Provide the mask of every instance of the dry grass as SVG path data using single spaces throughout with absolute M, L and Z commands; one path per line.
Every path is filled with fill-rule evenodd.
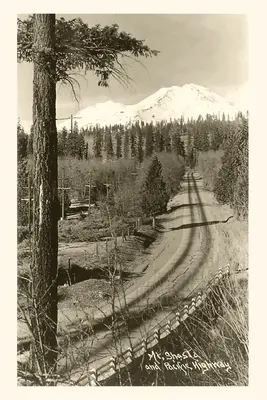
M 167 351 L 174 354 L 181 353 L 187 349 L 194 351 L 199 355 L 202 361 L 215 362 L 220 360 L 229 364 L 231 369 L 226 372 L 226 368 L 216 369 L 211 369 L 205 372 L 194 370 L 186 375 L 183 371 L 168 371 L 161 363 L 161 370 L 149 370 L 144 367 L 148 364 L 148 355 L 141 359 L 135 360 L 131 366 L 131 384 L 141 386 L 161 385 L 188 386 L 243 386 L 248 385 L 248 351 L 249 347 L 248 338 L 248 279 L 246 271 L 248 267 L 248 221 L 233 218 L 226 224 L 218 224 L 218 254 L 217 262 L 218 266 L 224 266 L 229 263 L 232 269 L 232 275 L 205 305 L 203 309 L 192 316 L 184 326 L 179 327 L 177 331 L 165 338 L 155 350 L 162 354 Z M 106 381 L 103 385 L 119 385 L 119 378 L 116 376 Z M 227 206 L 221 206 L 222 215 L 231 215 L 231 209 Z M 124 385 L 129 385 L 128 372 L 122 375 Z M 244 271 L 236 274 L 237 270 Z
M 146 354 L 133 362 L 127 369 L 122 369 L 120 373 L 102 382 L 103 386 L 220 386 L 248 386 L 248 316 L 247 279 L 236 279 L 237 275 L 233 275 L 219 284 L 210 295 L 202 307 L 174 331 Z M 86 372 L 86 366 L 90 361 L 90 354 L 89 341 L 80 341 L 79 346 L 71 345 L 62 347 L 61 362 L 61 379 L 68 380 L 71 369 L 83 365 Z M 182 360 L 168 361 L 168 365 L 188 366 L 192 369 L 184 368 L 170 370 L 166 366 L 166 357 L 181 355 L 188 350 L 192 357 Z M 154 358 L 150 359 L 149 354 L 152 355 L 152 350 L 160 355 L 161 359 Z M 159 370 L 148 370 L 147 365 L 159 365 Z M 223 362 L 223 367 L 217 367 L 215 363 Z M 85 292 L 81 291 L 81 299 L 83 300 Z M 199 367 L 193 367 L 196 360 Z M 68 307 L 68 301 L 64 304 Z M 99 301 L 92 298 L 92 301 Z
M 248 270 L 248 222 L 246 221 L 237 220 L 233 217 L 226 225 L 222 224 L 217 227 L 219 231 L 220 245 L 220 252 L 218 252 L 218 259 L 219 265 L 224 265 L 228 263 L 235 269 Z
M 153 350 L 159 354 L 161 358 L 156 362 L 156 358 L 149 359 L 148 353 L 133 362 L 128 371 L 122 371 L 121 376 L 114 376 L 102 383 L 106 386 L 112 386 L 121 385 L 121 380 L 125 386 L 129 385 L 129 371 L 130 374 L 131 385 L 145 386 L 248 386 L 248 313 L 247 290 L 247 279 L 238 280 L 231 277 L 217 287 L 201 309 L 197 311 L 182 325 L 159 343 Z M 185 350 L 197 355 L 196 359 L 190 358 L 183 360 L 168 361 L 169 365 L 180 366 L 180 369 L 169 370 L 166 366 L 166 359 L 171 355 L 182 355 Z M 147 366 L 158 364 L 159 370 L 149 370 Z M 207 366 L 198 368 L 193 364 L 196 360 L 201 367 L 202 362 Z M 223 362 L 224 367 L 217 367 L 215 363 Z M 186 364 L 193 369 L 186 368 Z M 148 352 L 152 354 L 152 349 Z

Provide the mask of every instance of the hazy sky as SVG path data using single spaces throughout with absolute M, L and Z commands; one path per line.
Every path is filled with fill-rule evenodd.
M 138 39 L 144 39 L 149 47 L 160 51 L 159 55 L 150 59 L 140 58 L 143 66 L 135 62 L 127 62 L 129 75 L 134 80 L 128 88 L 123 87 L 115 81 L 111 80 L 109 88 L 101 88 L 97 86 L 97 79 L 90 71 L 85 79 L 81 78 L 79 80 L 81 87 L 78 91 L 80 101 L 77 105 L 68 86 L 58 85 L 57 114 L 59 118 L 68 116 L 89 105 L 110 100 L 127 104 L 133 104 L 152 94 L 162 87 L 192 83 L 204 86 L 229 99 L 239 101 L 243 94 L 247 92 L 248 74 L 247 23 L 245 15 L 211 15 L 200 14 L 196 15 L 170 14 L 123 14 L 105 15 L 71 14 L 62 16 L 66 18 L 82 17 L 83 21 L 93 25 L 98 23 L 102 25 L 117 23 L 120 29 L 132 34 Z M 31 120 L 32 106 L 32 64 L 18 64 L 18 116 L 23 120 Z

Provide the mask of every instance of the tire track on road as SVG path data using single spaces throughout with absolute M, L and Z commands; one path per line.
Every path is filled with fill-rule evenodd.
M 141 294 L 128 302 L 129 294 L 126 294 L 128 298 L 126 298 L 126 305 L 122 307 L 117 306 L 118 310 L 115 314 L 115 317 L 120 318 L 126 309 L 130 310 L 139 303 L 147 296 L 158 288 L 160 289 L 160 285 L 164 284 L 174 272 L 184 261 L 189 254 L 198 231 L 197 227 L 192 227 L 184 237 L 183 235 L 183 242 L 186 242 L 185 248 L 181 254 L 179 254 L 180 247 L 178 248 L 177 253 L 170 259 L 162 270 L 161 269 L 157 275 L 159 276 L 152 285 L 141 288 Z M 95 356 L 104 350 L 108 351 L 113 341 L 112 335 L 107 333 L 105 338 L 101 338 L 96 346 L 93 346 L 93 355 Z M 132 318 L 128 318 L 127 321 L 128 328 L 131 327 L 129 333 L 131 333 L 131 329 L 137 330 L 144 322 L 143 316 L 137 318 L 135 314 Z M 107 325 L 111 324 L 112 315 L 110 315 L 98 322 L 94 327 L 95 329 L 99 328 L 99 325 Z M 191 180 L 188 174 L 187 184 L 188 182 L 188 190 L 189 204 L 192 205 L 192 191 Z M 193 226 L 195 219 L 195 212 L 191 206 L 190 209 L 190 219 Z M 122 331 L 120 337 L 121 340 L 128 340 L 127 336 L 128 332 Z M 155 307 L 155 312 L 147 321 L 154 318 L 158 308 Z M 144 303 L 142 308 L 146 309 L 147 303 Z M 191 175 L 192 181 L 195 178 Z M 145 283 L 149 284 L 149 280 Z
M 208 245 L 211 241 L 212 235 L 207 221 L 207 217 L 204 209 L 203 204 L 195 178 L 193 172 L 191 175 L 193 183 L 194 190 L 194 194 L 196 194 L 198 202 L 198 213 L 199 211 L 202 222 L 196 224 L 194 219 L 191 224 L 186 224 L 180 229 L 190 229 L 195 234 L 190 237 L 194 238 L 198 231 L 201 236 L 201 241 L 200 248 L 198 248 L 198 251 L 191 255 L 192 257 L 188 265 L 186 265 L 184 272 L 175 270 L 170 277 L 171 277 L 173 282 L 175 281 L 175 285 L 172 292 L 166 295 L 163 294 L 161 297 L 161 301 L 164 301 L 164 304 L 171 304 L 174 293 L 178 292 L 178 299 L 181 301 L 186 299 L 187 294 L 182 295 L 182 291 L 187 288 L 189 293 L 193 292 L 199 286 L 198 282 L 194 287 L 194 284 L 189 285 L 189 283 L 195 281 L 198 275 L 202 273 L 202 278 L 205 271 L 202 267 L 203 267 L 206 261 L 209 256 L 210 250 L 210 246 Z M 201 282 L 201 279 L 197 280 Z
M 189 254 L 196 234 L 197 233 L 196 229 L 190 229 L 188 237 L 182 239 L 183 242 L 187 241 L 186 246 L 181 255 L 177 252 L 181 249 L 178 247 L 177 251 L 166 264 L 166 265 L 157 272 L 154 276 L 147 280 L 144 276 L 143 280 L 145 281 L 146 285 L 142 286 L 138 289 L 139 294 L 132 299 L 130 299 L 130 296 L 133 296 L 137 289 L 132 289 L 130 292 L 126 293 L 127 302 L 127 306 L 122 308 L 121 305 L 124 299 L 120 298 L 117 302 L 116 307 L 118 310 L 114 316 L 118 316 L 123 313 L 124 309 L 127 307 L 129 308 L 137 305 L 141 301 L 146 298 L 158 287 L 168 280 L 168 279 Z M 187 184 L 188 182 L 188 192 L 189 204 L 192 204 L 192 188 L 190 183 L 191 181 L 188 174 Z M 190 207 L 190 220 L 194 223 L 195 219 L 195 215 L 194 211 L 192 207 Z M 111 316 L 109 314 L 106 318 L 102 319 L 98 322 L 107 324 Z M 138 283 L 142 284 L 139 279 Z

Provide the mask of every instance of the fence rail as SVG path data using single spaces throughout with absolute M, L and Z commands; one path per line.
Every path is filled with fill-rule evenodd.
M 173 312 L 171 317 L 169 316 L 167 321 L 162 325 L 160 325 L 146 337 L 132 347 L 119 354 L 117 357 L 113 357 L 107 362 L 96 369 L 92 369 L 89 373 L 89 375 L 84 376 L 79 379 L 79 383 L 86 380 L 89 381 L 89 385 L 96 386 L 101 382 L 114 375 L 121 369 L 130 364 L 136 359 L 143 355 L 147 350 L 152 348 L 158 344 L 160 340 L 171 334 L 171 332 L 175 330 L 203 304 L 213 289 L 220 281 L 223 277 L 230 274 L 230 268 L 228 264 L 225 268 L 219 270 L 218 272 L 207 285 L 204 290 L 198 292 L 195 297 L 193 297 L 189 303 Z

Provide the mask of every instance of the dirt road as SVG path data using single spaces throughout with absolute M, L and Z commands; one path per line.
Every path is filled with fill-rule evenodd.
M 205 286 L 212 274 L 218 271 L 217 256 L 218 252 L 217 243 L 217 237 L 218 233 L 216 225 L 227 222 L 232 215 L 222 215 L 220 205 L 215 202 L 211 193 L 204 188 L 202 180 L 197 173 L 186 175 L 183 183 L 181 192 L 172 200 L 172 209 L 167 213 L 157 218 L 162 227 L 163 235 L 162 241 L 153 248 L 152 252 L 154 257 L 143 276 L 135 280 L 133 285 L 127 288 L 124 294 L 114 301 L 113 309 L 117 315 L 118 324 L 121 324 L 119 346 L 120 351 L 127 349 L 131 343 L 133 345 L 168 317 L 172 308 L 177 308 L 178 304 L 188 298 L 193 291 Z M 90 353 L 90 365 L 89 369 L 98 367 L 106 361 L 118 351 L 114 345 L 114 340 L 109 330 L 103 327 L 111 324 L 112 306 L 108 305 L 100 310 L 94 312 L 93 318 L 96 334 L 75 346 L 74 352 L 79 359 L 79 353 L 84 356 L 84 352 Z M 75 378 L 82 374 L 82 370 L 75 372 Z M 65 360 L 61 359 L 61 365 L 64 366 Z M 127 324 L 123 323 L 124 318 L 128 320 Z
M 157 218 L 157 222 L 160 226 L 163 233 L 160 241 L 153 244 L 150 249 L 150 254 L 147 259 L 148 267 L 144 275 L 134 280 L 133 284 L 127 287 L 123 295 L 116 299 L 113 305 L 101 305 L 99 310 L 94 310 L 90 317 L 93 322 L 95 334 L 73 345 L 73 358 L 77 359 L 90 357 L 89 369 L 99 367 L 118 351 L 108 327 L 111 323 L 112 308 L 115 313 L 120 328 L 119 351 L 129 348 L 130 343 L 133 345 L 158 325 L 168 318 L 170 312 L 186 299 L 187 299 L 194 290 L 205 286 L 212 274 L 218 271 L 219 266 L 217 262 L 218 249 L 217 244 L 217 225 L 227 222 L 231 215 L 225 215 L 220 205 L 216 203 L 211 192 L 204 188 L 202 180 L 197 173 L 191 174 L 187 173 L 184 178 L 181 191 L 172 199 L 169 212 Z M 63 310 L 59 310 L 59 328 L 64 329 L 70 322 L 84 320 L 84 312 L 80 311 L 71 318 Z M 68 369 L 64 356 L 58 363 L 64 370 Z M 84 373 L 83 369 L 78 369 L 72 379 L 77 378 Z M 25 336 L 24 332 L 18 327 L 18 336 Z M 88 325 L 86 321 L 82 325 Z M 128 324 L 124 323 L 127 318 Z

